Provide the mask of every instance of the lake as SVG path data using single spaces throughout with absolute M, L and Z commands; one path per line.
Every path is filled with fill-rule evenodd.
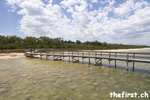
M 116 98 L 111 98 L 110 95 L 111 92 L 121 93 L 124 91 L 130 93 L 136 92 L 138 93 L 142 93 L 145 91 L 150 95 L 150 65 L 148 64 L 136 63 L 135 72 L 127 71 L 122 69 L 118 69 L 110 68 L 103 66 L 95 66 L 86 64 L 72 63 L 58 61 L 46 60 L 35 59 L 22 57 L 13 57 L 15 58 L 0 59 L 0 100 L 116 100 Z M 150 49 L 145 49 L 144 52 L 150 52 Z M 134 98 L 134 99 L 141 100 L 138 98 Z M 148 97 L 143 100 L 148 100 Z

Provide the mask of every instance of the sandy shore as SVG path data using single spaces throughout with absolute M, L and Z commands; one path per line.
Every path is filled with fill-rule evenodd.
M 150 48 L 138 48 L 136 49 L 117 49 L 105 50 L 93 50 L 96 51 L 104 51 L 117 52 L 150 52 Z
M 0 59 L 5 59 L 18 58 L 24 57 L 24 53 L 0 53 Z

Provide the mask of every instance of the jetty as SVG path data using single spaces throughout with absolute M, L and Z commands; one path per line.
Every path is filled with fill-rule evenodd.
M 85 59 L 88 64 L 94 63 L 96 65 L 101 65 L 103 64 L 103 60 L 108 60 L 108 65 L 110 68 L 112 60 L 114 63 L 115 68 L 117 68 L 117 61 L 125 61 L 126 63 L 126 70 L 130 69 L 129 68 L 129 63 L 132 63 L 132 68 L 133 72 L 135 68 L 135 64 L 136 62 L 145 63 L 150 63 L 150 53 L 138 52 L 115 52 L 99 51 L 83 51 L 85 50 L 77 51 L 60 51 L 48 50 L 44 52 L 27 51 L 25 52 L 25 56 L 28 57 L 34 58 L 45 59 L 49 60 L 51 56 L 52 60 L 57 61 L 64 61 L 64 59 L 66 59 L 70 62 L 77 63 L 83 63 L 84 65 Z

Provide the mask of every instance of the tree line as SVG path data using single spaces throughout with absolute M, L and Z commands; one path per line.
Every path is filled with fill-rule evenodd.
M 131 45 L 115 44 L 111 44 L 104 42 L 95 41 L 91 41 L 81 42 L 80 40 L 76 40 L 76 42 L 74 42 L 70 40 L 64 40 L 61 38 L 50 38 L 45 36 L 37 37 L 39 38 L 33 37 L 28 37 L 22 38 L 15 36 L 6 36 L 0 35 L 0 50 L 17 49 L 28 49 L 32 48 L 39 49 L 43 48 L 58 49 L 81 49 L 79 50 L 84 49 L 121 49 L 125 48 L 123 49 L 132 48 L 136 48 L 147 47 L 143 45 Z

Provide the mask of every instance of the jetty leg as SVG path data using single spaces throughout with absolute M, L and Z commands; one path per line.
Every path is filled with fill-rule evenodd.
M 64 50 L 63 52 L 63 56 L 62 54 L 63 58 L 62 60 L 64 61 Z
M 115 69 L 116 67 L 116 59 L 115 61 Z
M 96 63 L 96 57 L 95 59 L 95 65 Z
M 69 54 L 70 54 L 68 50 L 69 59 L 69 63 L 70 61 L 70 55 Z
M 40 59 L 42 59 L 42 54 L 40 54 Z
M 97 52 L 95 52 L 95 65 L 96 63 Z
M 127 65 L 126 70 L 128 70 L 128 62 L 127 60 Z
M 115 53 L 115 59 L 117 57 L 117 53 Z M 115 69 L 116 67 L 116 59 L 115 61 Z
M 109 69 L 110 67 L 110 58 L 109 60 Z
M 84 52 L 82 52 L 82 62 L 84 65 Z
M 89 65 L 90 63 L 90 51 L 89 53 Z
M 46 58 L 48 61 L 48 50 L 46 54 Z
M 133 66 L 132 71 L 134 71 L 135 62 L 133 60 Z M 135 59 L 135 53 L 133 53 L 133 59 Z
M 84 58 L 82 56 L 82 62 L 84 65 Z
M 126 69 L 128 72 L 128 62 L 129 64 L 128 60 L 129 54 L 127 52 L 127 64 Z
M 73 61 L 73 51 L 72 53 L 72 63 Z
M 46 59 L 48 60 L 48 55 L 46 55 Z
M 72 61 L 73 63 L 73 59 L 74 59 L 72 55 Z
M 108 58 L 109 62 L 109 69 L 110 67 L 110 59 L 111 53 L 109 51 L 109 60 Z
M 133 67 L 132 71 L 134 71 L 135 62 L 133 60 Z
M 54 61 L 54 57 L 55 53 L 53 51 L 53 59 Z
M 78 52 L 78 62 L 79 60 L 79 50 Z
M 102 65 L 102 59 L 100 59 L 100 65 Z

